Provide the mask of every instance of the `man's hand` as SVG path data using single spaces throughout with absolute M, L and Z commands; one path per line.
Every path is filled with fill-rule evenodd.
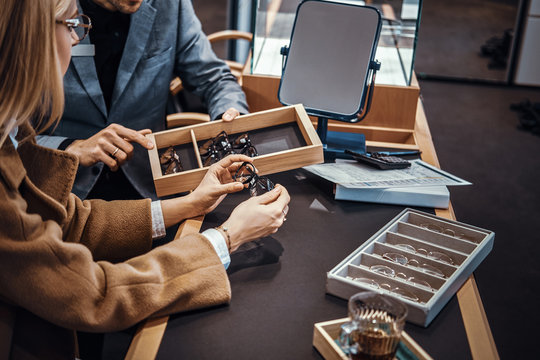
M 122 165 L 132 157 L 134 148 L 132 142 L 137 143 L 149 150 L 153 148 L 154 144 L 143 135 L 152 133 L 150 129 L 145 129 L 138 131 L 133 130 L 117 124 L 112 124 L 107 127 L 86 140 L 77 140 L 67 147 L 66 151 L 78 157 L 80 165 L 87 166 L 92 166 L 98 162 L 102 162 L 109 167 L 112 171 L 116 171 Z
M 223 114 L 222 119 L 223 121 L 228 122 L 234 120 L 236 117 L 240 115 L 240 112 L 236 109 L 232 107 L 231 107 Z

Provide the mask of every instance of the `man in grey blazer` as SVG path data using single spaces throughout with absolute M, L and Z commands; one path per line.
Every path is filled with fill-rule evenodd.
M 156 198 L 147 152 L 152 147 L 143 134 L 164 130 L 170 81 L 176 76 L 181 77 L 184 87 L 202 98 L 212 119 L 231 120 L 239 114 L 248 112 L 245 96 L 226 64 L 214 54 L 195 14 L 190 0 L 80 0 L 79 10 L 92 18 L 93 26 L 89 36 L 74 48 L 74 55 L 64 80 L 66 103 L 64 117 L 52 134 L 39 137 L 38 142 L 45 146 L 64 149 L 77 155 L 81 165 L 72 191 L 83 199 L 88 197 L 108 199 L 145 197 Z

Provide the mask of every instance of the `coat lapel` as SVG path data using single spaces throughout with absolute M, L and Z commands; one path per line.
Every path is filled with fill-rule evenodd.
M 35 132 L 27 123 L 19 127 L 19 133 L 18 138 L 22 139 L 26 138 L 30 140 L 20 143 L 17 151 L 24 167 L 28 178 L 37 192 L 43 192 L 62 205 L 57 207 L 60 213 L 66 210 L 61 209 L 67 204 L 68 198 L 76 176 L 78 167 L 78 161 L 77 157 L 66 152 L 37 145 L 34 140 Z M 61 181 L 58 174 L 63 174 Z
M 113 92 L 111 110 L 116 102 L 120 98 L 132 76 L 136 67 L 140 60 L 143 54 L 155 19 L 156 9 L 151 6 L 150 2 L 143 1 L 139 10 L 133 14 L 131 18 L 129 34 L 124 49 L 122 58 L 119 67 L 115 83 L 115 87 Z

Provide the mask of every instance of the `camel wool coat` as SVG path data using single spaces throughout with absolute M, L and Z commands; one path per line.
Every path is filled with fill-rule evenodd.
M 150 200 L 122 201 L 107 202 L 99 200 L 82 201 L 70 192 L 76 174 L 78 163 L 76 158 L 64 152 L 35 145 L 33 130 L 28 126 L 20 126 L 18 139 L 27 138 L 15 149 L 9 137 L 0 149 L 0 359 L 75 359 L 74 331 L 102 332 L 117 331 L 129 327 L 146 318 L 226 303 L 230 300 L 230 286 L 224 267 L 211 244 L 200 234 L 191 235 L 151 250 L 151 219 Z

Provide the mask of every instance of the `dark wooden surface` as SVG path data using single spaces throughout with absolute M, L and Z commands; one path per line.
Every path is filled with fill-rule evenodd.
M 347 316 L 346 301 L 325 293 L 326 273 L 401 211 L 403 207 L 398 206 L 338 201 L 333 200 L 329 184 L 310 175 L 305 170 L 295 170 L 286 173 L 271 175 L 272 180 L 285 185 L 292 196 L 287 222 L 274 236 L 262 239 L 248 249 L 233 255 L 229 273 L 233 295 L 231 305 L 171 316 L 156 359 L 213 359 L 217 357 L 224 359 L 322 359 L 312 345 L 313 323 L 340 318 Z M 455 296 L 427 329 L 408 324 L 405 330 L 435 359 L 464 359 L 471 358 L 470 352 L 457 300 Z M 203 228 L 217 225 L 224 221 L 232 209 L 248 195 L 231 195 L 211 214 L 206 216 Z

